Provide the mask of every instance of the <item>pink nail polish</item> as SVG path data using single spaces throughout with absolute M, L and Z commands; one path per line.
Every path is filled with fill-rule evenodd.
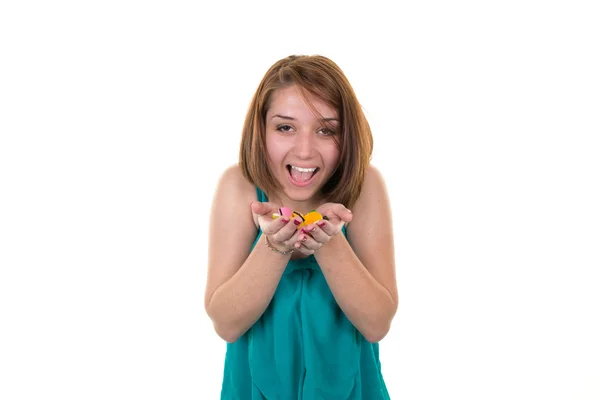
M 327 224 L 324 222 L 318 222 L 317 225 L 322 228 L 323 227 Z
M 294 218 L 294 223 L 296 226 L 300 225 L 301 222 L 295 219 Z

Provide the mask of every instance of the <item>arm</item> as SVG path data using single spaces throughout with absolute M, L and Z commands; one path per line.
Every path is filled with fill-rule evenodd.
M 388 332 L 397 309 L 398 299 L 395 271 L 394 246 L 390 205 L 384 181 L 379 172 L 370 166 L 361 195 L 353 208 L 352 220 L 347 226 L 348 241 L 341 233 L 333 236 L 330 241 L 314 254 L 338 304 L 347 317 L 369 342 L 379 342 Z
M 205 309 L 212 321 L 216 332 L 220 337 L 229 342 L 234 342 L 256 322 L 265 311 L 272 298 L 290 257 L 270 250 L 259 241 L 250 254 L 251 246 L 257 234 L 257 230 L 249 204 L 255 200 L 255 188 L 243 178 L 240 169 L 236 166 L 228 169 L 219 181 L 212 205 L 209 233 L 209 246 L 208 271 L 205 294 Z

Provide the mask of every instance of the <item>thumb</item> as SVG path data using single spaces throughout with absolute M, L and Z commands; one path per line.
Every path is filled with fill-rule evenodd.
M 266 202 L 253 201 L 250 205 L 252 211 L 259 215 L 266 215 L 272 213 L 273 208 L 274 210 L 273 204 Z
M 348 223 L 352 221 L 353 217 L 353 215 L 349 209 L 346 209 L 342 211 L 339 216 L 341 220 L 342 220 L 346 223 Z

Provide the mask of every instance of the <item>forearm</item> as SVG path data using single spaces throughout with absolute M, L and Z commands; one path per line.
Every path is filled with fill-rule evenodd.
M 257 321 L 267 308 L 273 296 L 291 255 L 282 255 L 264 246 L 261 238 L 245 262 L 235 274 L 215 291 L 209 303 L 207 310 L 219 335 L 228 342 L 234 342 L 242 335 Z
M 386 335 L 389 330 L 391 322 L 397 308 L 392 297 L 385 287 L 379 283 L 375 279 L 357 257 L 346 239 L 341 233 L 332 238 L 329 242 L 315 253 L 315 257 L 339 306 L 351 322 L 363 335 L 369 342 L 377 342 Z

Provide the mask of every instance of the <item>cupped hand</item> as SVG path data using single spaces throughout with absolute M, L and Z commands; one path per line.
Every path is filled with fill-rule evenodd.
M 287 217 L 278 217 L 273 220 L 272 215 L 278 212 L 279 206 L 269 202 L 262 202 L 254 201 L 250 206 L 253 214 L 257 217 L 262 234 L 266 236 L 270 245 L 277 250 L 281 252 L 286 252 L 295 249 L 294 245 L 297 241 L 301 232 L 296 229 L 301 222 L 301 218 L 297 217 L 291 219 Z
M 340 233 L 344 225 L 348 223 L 352 220 L 352 215 L 351 211 L 341 204 L 337 203 L 325 203 L 319 207 L 316 211 L 323 215 L 324 219 L 308 225 L 302 228 L 298 237 L 298 241 L 294 245 L 297 250 L 302 253 L 308 255 L 313 254 L 331 240 L 332 237 Z

